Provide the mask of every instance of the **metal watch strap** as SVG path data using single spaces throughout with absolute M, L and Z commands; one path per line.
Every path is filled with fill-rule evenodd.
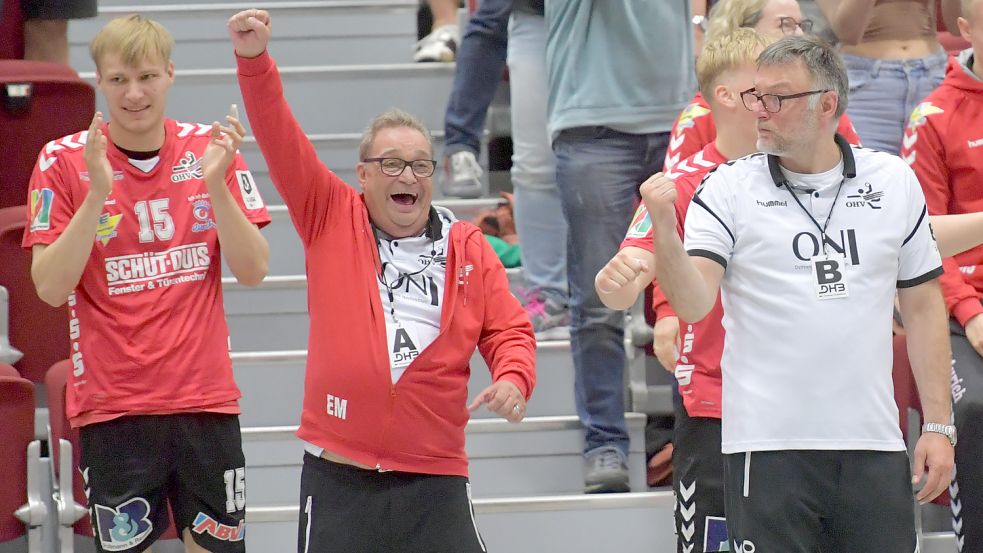
M 922 425 L 922 432 L 930 432 L 942 434 L 947 437 L 952 445 L 956 446 L 956 429 L 954 425 L 952 425 L 930 422 Z

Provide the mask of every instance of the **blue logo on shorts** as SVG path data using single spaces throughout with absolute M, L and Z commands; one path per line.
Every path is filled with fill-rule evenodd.
M 96 504 L 94 506 L 99 538 L 103 548 L 108 551 L 117 551 L 129 549 L 143 542 L 149 535 L 154 527 L 147 517 L 150 511 L 149 503 L 145 499 L 138 497 L 119 505 L 116 509 Z
M 703 547 L 703 551 L 708 552 L 725 552 L 730 550 L 726 524 L 726 519 L 722 517 L 707 516 L 705 520 L 705 530 Z

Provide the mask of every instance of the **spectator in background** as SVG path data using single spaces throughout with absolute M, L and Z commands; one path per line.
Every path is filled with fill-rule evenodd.
M 724 35 L 738 28 L 752 28 L 771 42 L 786 36 L 808 34 L 813 28 L 812 20 L 804 18 L 796 0 L 720 0 L 713 5 L 707 24 L 707 41 Z M 672 171 L 678 162 L 691 156 L 713 141 L 716 132 L 708 104 L 698 90 L 692 101 L 681 113 L 674 124 L 663 170 L 667 172 Z M 859 143 L 859 138 L 845 114 L 841 119 L 837 132 L 852 143 Z
M 639 197 L 638 185 L 662 167 L 672 121 L 696 89 L 691 67 L 693 40 L 689 2 L 611 2 L 604 0 L 552 0 L 544 6 L 547 32 L 546 59 L 549 93 L 548 130 L 557 162 L 557 184 L 568 226 L 567 261 L 571 301 L 571 342 L 575 373 L 575 400 L 580 418 L 586 429 L 585 460 L 585 492 L 616 492 L 629 490 L 627 462 L 629 438 L 625 421 L 623 325 L 623 313 L 605 308 L 594 289 L 594 276 L 616 252 Z
M 228 117 L 226 127 L 213 122 L 210 133 L 186 133 L 185 126 L 165 117 L 166 96 L 174 80 L 171 35 L 160 24 L 135 15 L 110 21 L 94 38 L 89 48 L 96 66 L 96 82 L 112 116 L 107 124 L 97 112 L 88 130 L 51 142 L 40 154 L 31 181 L 23 247 L 33 250 L 32 275 L 40 298 L 53 306 L 70 305 L 74 367 L 67 387 L 67 414 L 72 427 L 80 428 L 81 462 L 98 552 L 144 552 L 168 527 L 168 502 L 187 552 L 244 552 L 245 472 L 238 417 L 240 392 L 234 381 L 221 288 L 222 257 L 238 281 L 253 287 L 265 278 L 270 250 L 258 227 L 271 221 L 238 148 L 245 131 L 236 114 Z M 221 527 L 231 531 L 223 536 L 209 530 Z
M 963 16 L 957 20 L 961 35 L 973 45 L 950 60 L 945 78 L 941 86 L 927 96 L 912 112 L 904 137 L 901 155 L 914 170 L 923 188 L 929 212 L 934 215 L 969 213 L 983 211 L 983 197 L 979 192 L 983 177 L 983 73 L 983 0 L 963 0 Z M 951 314 L 950 335 L 953 359 L 951 379 L 956 425 L 960 433 L 956 449 L 956 476 L 950 488 L 953 524 L 961 551 L 983 551 L 983 471 L 979 462 L 983 455 L 983 435 L 979 430 L 983 412 L 983 265 L 983 248 L 979 246 L 943 261 L 945 274 L 940 278 L 947 308 Z
M 454 84 L 445 116 L 445 140 L 442 189 L 445 196 L 475 198 L 484 193 L 483 174 L 478 158 L 485 117 L 501 76 L 507 53 L 510 72 L 513 152 L 512 183 L 515 196 L 515 222 L 520 238 L 525 244 L 522 257 L 523 273 L 527 288 L 519 295 L 539 340 L 569 338 L 569 315 L 565 249 L 555 246 L 566 242 L 566 226 L 555 181 L 555 160 L 546 135 L 546 106 L 545 31 L 542 0 L 509 0 L 483 0 L 472 18 L 461 46 Z M 517 245 L 503 246 L 511 253 L 519 251 Z
M 569 295 L 567 277 L 567 226 L 556 181 L 556 162 L 547 133 L 547 111 L 546 26 L 544 16 L 544 0 L 515 0 L 509 29 L 508 62 L 510 77 L 513 151 L 511 175 L 515 198 L 515 223 L 523 251 L 523 277 L 527 287 L 521 297 L 539 340 L 568 339 L 570 331 Z
M 460 0 L 428 0 L 433 18 L 430 33 L 416 43 L 413 59 L 416 62 L 454 62 L 458 47 L 461 42 L 458 13 L 460 6 Z
M 908 116 L 925 96 L 939 85 L 943 79 L 947 56 L 938 41 L 936 27 L 935 0 L 816 0 L 841 44 L 841 50 L 849 75 L 850 86 L 849 113 L 866 146 L 894 154 L 899 154 L 904 129 Z M 943 0 L 943 6 L 959 0 Z
M 681 320 L 699 321 L 711 311 L 720 289 L 727 333 L 721 361 L 724 376 L 722 430 L 728 535 L 735 551 L 777 551 L 795 553 L 822 551 L 897 552 L 917 549 L 911 501 L 912 484 L 926 483 L 916 496 L 923 503 L 939 495 L 950 479 L 955 438 L 948 391 L 948 356 L 942 298 L 936 277 L 942 273 L 941 260 L 925 216 L 926 208 L 913 173 L 896 157 L 848 145 L 834 130 L 846 106 L 847 76 L 839 56 L 819 38 L 789 37 L 770 45 L 759 57 L 753 89 L 742 93 L 743 104 L 757 115 L 758 149 L 765 152 L 722 165 L 700 184 L 685 220 L 685 250 L 677 229 L 675 184 L 660 173 L 642 185 L 642 196 L 652 220 L 657 278 Z M 927 420 L 910 465 L 901 436 L 891 380 L 892 350 L 890 320 L 896 290 L 904 320 L 912 324 L 908 345 Z M 774 486 L 775 479 L 800 482 L 794 489 Z M 878 497 L 878 509 L 869 509 L 870 497 Z
M 418 119 L 395 109 L 375 117 L 363 136 L 357 173 L 363 194 L 358 194 L 319 161 L 313 146 L 289 109 L 276 65 L 267 50 L 271 32 L 269 13 L 248 9 L 230 18 L 229 32 L 237 54 L 239 83 L 257 142 L 269 166 L 271 176 L 305 245 L 311 325 L 303 408 L 298 436 L 305 442 L 298 551 L 346 551 L 354 553 L 441 551 L 477 553 L 485 550 L 473 518 L 464 431 L 471 411 L 483 405 L 512 422 L 521 421 L 535 382 L 535 342 L 530 323 L 509 290 L 506 272 L 478 228 L 431 204 L 435 162 L 428 131 Z M 493 382 L 468 405 L 469 363 L 477 347 L 490 368 Z
M 453 84 L 444 119 L 445 141 L 443 155 L 441 188 L 444 196 L 464 198 L 479 198 L 486 189 L 482 184 L 483 171 L 478 161 L 480 145 L 488 108 L 495 94 L 505 67 L 509 17 L 512 10 L 512 0 L 483 0 L 471 18 L 460 46 Z
M 703 553 L 728 550 L 724 503 L 723 460 L 720 435 L 721 395 L 720 357 L 724 343 L 724 331 L 721 322 L 723 311 L 718 299 L 710 313 L 701 321 L 682 325 L 656 287 L 656 297 L 662 297 L 656 329 L 656 354 L 668 349 L 668 359 L 663 352 L 659 361 L 676 374 L 684 405 L 677 407 L 673 440 L 673 486 L 678 507 L 674 510 L 678 553 Z M 675 205 L 680 237 L 692 196 L 705 176 L 720 164 L 752 154 L 756 151 L 755 115 L 741 102 L 741 92 L 753 87 L 756 58 L 768 41 L 752 29 L 739 28 L 731 32 L 710 35 L 697 61 L 697 77 L 719 131 L 713 140 L 700 151 L 680 163 L 672 174 L 679 195 Z M 653 280 L 655 273 L 651 220 L 643 203 L 638 209 L 620 250 L 596 276 L 595 285 L 601 300 L 612 309 L 627 309 Z M 672 349 L 682 352 L 678 367 Z M 678 340 L 679 332 L 685 332 L 685 347 Z M 671 335 L 670 339 L 662 340 L 660 334 Z
M 69 19 L 89 18 L 97 16 L 97 0 L 21 0 L 25 16 L 24 35 L 25 59 L 69 64 L 69 52 L 67 35 Z M 2 0 L 8 2 L 19 0 Z

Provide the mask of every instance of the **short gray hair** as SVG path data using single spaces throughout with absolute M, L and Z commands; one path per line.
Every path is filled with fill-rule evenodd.
M 363 133 L 359 148 L 359 160 L 363 160 L 367 157 L 373 145 L 377 133 L 383 129 L 404 127 L 414 129 L 420 132 L 427 140 L 432 152 L 434 147 L 430 131 L 420 119 L 408 113 L 397 108 L 390 108 L 373 119 Z
M 838 102 L 835 115 L 838 119 L 847 109 L 849 88 L 847 71 L 841 57 L 828 43 L 817 37 L 809 36 L 790 36 L 781 39 L 767 47 L 758 57 L 758 67 L 790 65 L 800 59 L 812 77 L 814 85 L 819 89 L 827 89 L 837 92 Z M 813 108 L 818 100 L 818 95 L 812 104 Z

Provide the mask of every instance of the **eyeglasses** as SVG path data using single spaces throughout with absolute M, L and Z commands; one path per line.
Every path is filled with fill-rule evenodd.
M 798 21 L 791 17 L 786 16 L 779 19 L 781 31 L 786 35 L 791 35 L 795 33 L 796 28 L 800 28 L 804 34 L 808 34 L 813 30 L 814 22 L 810 19 L 805 19 Z
M 798 98 L 819 94 L 832 91 L 829 89 L 816 90 L 787 95 L 767 94 L 759 94 L 752 88 L 740 93 L 743 103 L 747 110 L 754 111 L 755 106 L 759 101 L 768 113 L 778 113 L 781 109 L 783 101 Z
M 368 158 L 361 160 L 364 162 L 378 162 L 383 173 L 389 176 L 398 176 L 402 174 L 408 164 L 414 175 L 421 178 L 429 177 L 433 175 L 437 162 L 434 160 L 418 160 L 408 161 L 400 158 L 386 157 L 378 157 L 376 158 Z

